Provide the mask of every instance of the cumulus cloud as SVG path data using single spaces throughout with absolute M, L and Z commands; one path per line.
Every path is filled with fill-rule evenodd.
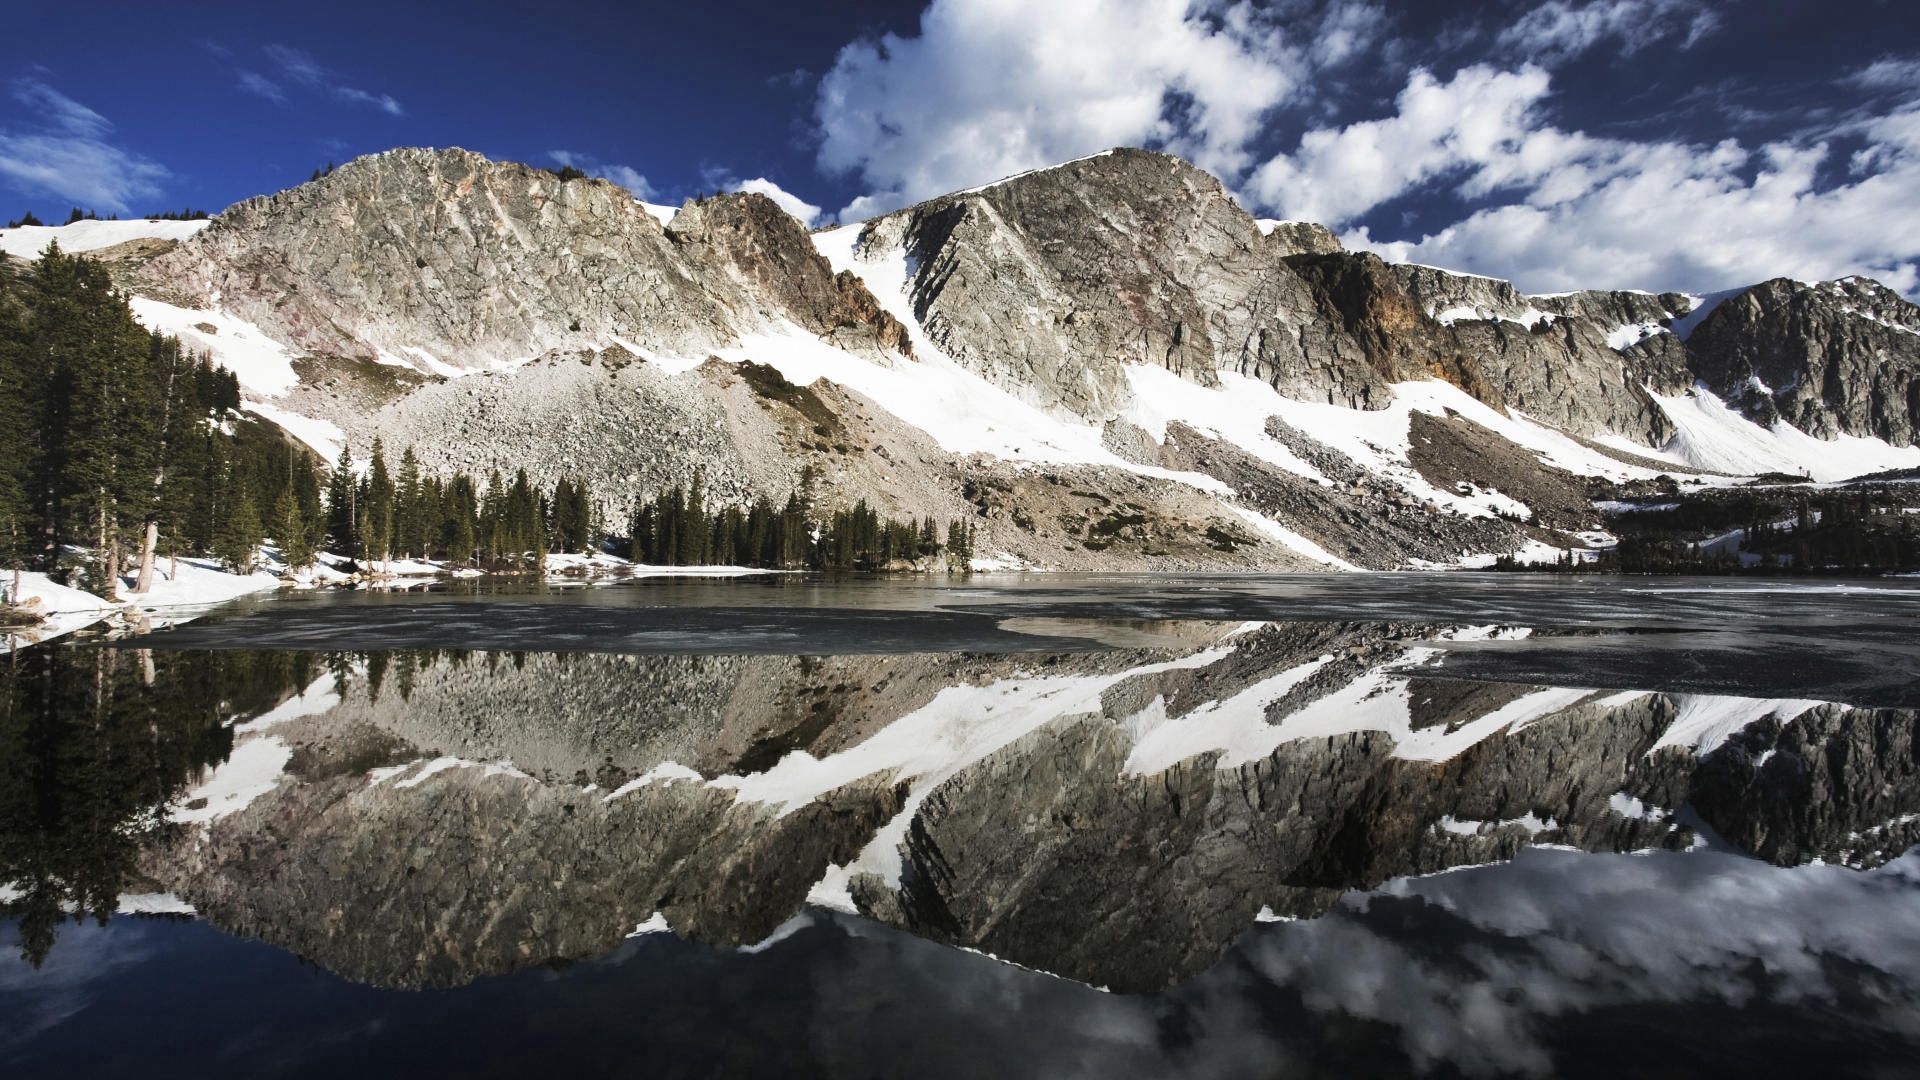
M 755 178 L 734 183 L 730 190 L 757 193 L 767 196 L 786 212 L 799 220 L 810 228 L 817 223 L 822 213 L 822 207 L 807 202 L 783 189 L 773 181 L 763 178 Z
M 574 167 L 591 176 L 607 180 L 624 188 L 638 199 L 650 200 L 656 197 L 656 190 L 642 173 L 628 165 L 606 162 L 591 155 L 565 150 L 551 150 L 548 157 L 560 165 Z
M 303 51 L 284 45 L 268 45 L 264 51 L 286 81 L 325 93 L 345 103 L 370 105 L 392 116 L 400 116 L 405 113 L 401 103 L 388 94 L 369 91 L 344 83 L 332 72 Z M 245 87 L 253 92 L 260 92 L 252 87 Z M 272 89 L 279 91 L 279 86 L 274 84 Z M 245 85 L 245 72 L 241 79 Z
M 1040 5 L 1023 0 L 934 0 L 921 16 L 918 36 L 887 35 L 846 45 L 817 88 L 818 164 L 829 173 L 861 175 L 873 190 L 840 212 L 843 219 L 865 216 L 913 201 L 1123 144 L 1161 145 L 1219 173 L 1238 173 L 1249 163 L 1247 144 L 1259 133 L 1266 113 L 1294 96 L 1313 61 L 1304 49 L 1285 41 L 1275 15 L 1251 4 L 1176 0 L 1064 0 Z M 1370 37 L 1368 23 L 1379 11 L 1364 5 L 1335 4 L 1337 34 L 1323 49 L 1326 63 L 1350 59 Z
M 1537 107 L 1549 91 L 1546 74 L 1535 68 L 1508 74 L 1475 67 L 1442 84 L 1425 72 L 1414 73 L 1393 117 L 1308 133 L 1297 150 L 1256 171 L 1246 190 L 1284 213 L 1343 225 L 1391 199 L 1433 183 L 1471 200 L 1504 195 L 1505 200 L 1417 240 L 1377 240 L 1366 227 L 1349 231 L 1348 242 L 1398 260 L 1428 262 L 1507 277 L 1532 290 L 1607 286 L 1706 290 L 1736 287 L 1773 274 L 1818 279 L 1868 273 L 1909 294 L 1920 286 L 1920 222 L 1908 210 L 1920 196 L 1920 102 L 1847 127 L 1868 143 L 1851 157 L 1851 182 L 1821 186 L 1831 143 L 1779 141 L 1752 148 L 1730 139 L 1711 144 L 1610 139 L 1561 130 L 1542 120 Z
M 129 212 L 132 200 L 156 197 L 169 173 L 165 167 L 141 155 L 117 147 L 108 140 L 114 127 L 104 116 L 37 80 L 20 78 L 11 85 L 12 96 L 29 110 L 34 125 L 24 130 L 0 129 L 0 175 L 22 188 L 71 200 L 96 210 L 117 213 Z
M 1682 48 L 1691 46 L 1720 26 L 1719 13 L 1698 0 L 1595 0 L 1581 5 L 1565 0 L 1551 0 L 1529 11 L 1499 35 L 1498 43 L 1548 63 L 1568 59 L 1612 40 L 1628 56 L 1657 41 L 1676 35 L 1683 36 Z
M 1252 173 L 1243 190 L 1263 205 L 1281 208 L 1288 217 L 1339 224 L 1430 179 L 1457 171 L 1498 169 L 1518 160 L 1526 149 L 1534 107 L 1549 93 L 1549 75 L 1534 66 L 1509 73 L 1478 65 L 1462 71 L 1444 84 L 1426 70 L 1416 70 L 1397 99 L 1398 112 L 1392 117 L 1307 132 L 1295 153 L 1270 160 Z M 1539 156 L 1545 148 L 1536 146 L 1528 156 Z

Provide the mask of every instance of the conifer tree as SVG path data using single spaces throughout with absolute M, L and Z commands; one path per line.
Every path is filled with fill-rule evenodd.
M 394 530 L 395 488 L 385 462 L 381 438 L 376 435 L 372 446 L 367 483 L 367 504 L 364 508 L 361 532 L 364 542 L 363 546 L 367 560 L 383 562 L 391 559 Z
M 442 504 L 440 538 L 443 556 L 456 564 L 467 564 L 475 558 L 478 502 L 473 479 L 463 474 L 457 474 L 444 488 Z
M 410 445 L 403 451 L 394 498 L 394 542 L 402 557 L 425 556 L 427 552 L 430 517 L 421 477 L 418 459 Z
M 263 538 L 264 530 L 252 495 L 243 483 L 235 483 L 230 490 L 231 494 L 217 544 L 216 553 L 231 571 L 237 573 L 251 573 L 256 564 L 258 548 Z
M 343 447 L 328 483 L 326 538 L 328 546 L 334 553 L 344 557 L 354 557 L 357 550 L 357 490 L 350 447 Z
M 283 491 L 276 502 L 273 513 L 273 535 L 280 548 L 283 560 L 291 571 L 311 566 L 315 559 L 307 517 L 303 512 L 298 499 L 292 489 Z

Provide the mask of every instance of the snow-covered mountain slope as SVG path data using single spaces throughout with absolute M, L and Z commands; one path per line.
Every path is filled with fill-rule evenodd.
M 812 235 L 765 197 L 735 193 L 668 209 L 639 203 L 618 188 L 452 150 L 397 150 L 352 162 L 314 183 L 240 204 L 145 265 L 122 269 L 143 317 L 239 371 L 250 407 L 328 454 L 340 443 L 410 445 L 433 469 L 527 468 L 539 482 L 580 474 L 617 522 L 635 499 L 699 474 L 723 498 L 784 497 L 809 470 L 829 505 L 867 498 L 889 514 L 972 515 L 984 532 L 979 552 L 1000 564 L 1066 567 L 1386 568 L 1483 562 L 1495 554 L 1602 542 L 1588 486 L 1647 483 L 1666 473 L 1712 485 L 1739 473 L 1796 472 L 1824 479 L 1920 463 L 1913 436 L 1920 407 L 1920 311 L 1873 283 L 1768 283 L 1713 303 L 1675 294 L 1597 291 L 1531 297 L 1500 281 L 1347 252 L 1319 225 L 1253 220 L 1210 175 L 1167 155 L 1119 149 Z
M 20 259 L 37 259 L 51 242 L 57 242 L 63 251 L 74 253 L 96 251 L 136 240 L 180 241 L 195 235 L 210 224 L 206 219 L 183 221 L 149 219 L 112 220 L 85 220 L 60 226 L 22 226 L 0 230 L 0 253 Z

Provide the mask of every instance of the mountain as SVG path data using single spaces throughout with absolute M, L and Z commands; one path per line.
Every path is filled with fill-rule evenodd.
M 1253 219 L 1212 176 L 1170 155 L 1123 148 L 928 201 L 869 221 L 810 233 L 764 196 L 733 193 L 661 209 L 611 185 L 454 150 L 400 149 L 359 159 L 300 187 L 236 204 L 203 228 L 173 224 L 104 248 L 142 318 L 235 369 L 251 408 L 332 458 L 341 444 L 411 446 L 429 471 L 524 468 L 543 487 L 565 474 L 586 480 L 615 528 L 641 499 L 699 476 L 719 504 L 810 489 L 828 510 L 865 499 L 888 516 L 974 520 L 983 565 L 1155 569 L 1323 569 L 1485 564 L 1498 554 L 1587 546 L 1604 521 L 1590 500 L 1784 471 L 1826 480 L 1920 464 L 1920 309 L 1874 281 L 1768 282 L 1716 298 L 1613 290 L 1530 296 L 1501 281 L 1347 251 L 1320 225 Z

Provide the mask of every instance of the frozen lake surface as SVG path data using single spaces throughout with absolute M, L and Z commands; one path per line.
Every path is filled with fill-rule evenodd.
M 946 580 L 774 578 L 271 595 L 142 637 L 73 639 L 14 653 L 0 679 L 0 1074 L 481 1074 L 1004 1077 L 1638 1073 L 1879 1074 L 1911 1067 L 1920 1039 L 1920 587 L 1910 584 L 1492 576 L 1134 577 L 1033 575 Z

